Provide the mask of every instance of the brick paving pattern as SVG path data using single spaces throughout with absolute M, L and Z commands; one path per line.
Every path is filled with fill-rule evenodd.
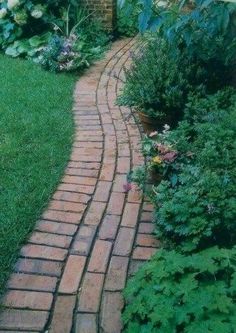
M 115 102 L 117 94 L 122 87 L 124 76 L 124 68 L 130 66 L 130 51 L 135 49 L 135 40 L 127 39 L 115 43 L 104 59 L 93 66 L 77 83 L 74 96 L 75 102 L 73 111 L 76 128 L 75 139 L 69 163 L 64 176 L 47 209 L 43 214 L 28 242 L 22 249 L 14 272 L 8 282 L 8 289 L 2 303 L 6 308 L 0 313 L 0 333 L 7 332 L 96 333 L 118 333 L 122 331 L 120 315 L 123 306 L 122 291 L 126 283 L 127 277 L 132 276 L 139 266 L 154 253 L 159 244 L 153 235 L 153 226 L 151 222 L 152 206 L 144 200 L 135 186 L 127 194 L 124 188 L 127 172 L 134 167 L 144 162 L 140 150 L 141 132 L 129 109 L 117 106 Z

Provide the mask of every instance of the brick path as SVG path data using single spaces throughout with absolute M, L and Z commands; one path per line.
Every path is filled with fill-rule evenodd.
M 74 116 L 76 127 L 75 138 L 71 158 L 62 181 L 27 244 L 22 248 L 21 256 L 9 281 L 3 304 L 7 307 L 0 316 L 0 333 L 7 332 L 96 333 L 117 333 L 121 331 L 120 311 L 123 305 L 121 292 L 125 285 L 127 277 L 132 274 L 143 261 L 148 259 L 158 245 L 152 234 L 154 226 L 150 223 L 152 208 L 147 202 L 143 202 L 139 192 L 133 187 L 131 191 L 125 194 L 124 186 L 127 174 L 132 167 L 143 163 L 143 158 L 140 152 L 140 131 L 132 115 L 127 121 L 130 109 L 116 107 L 115 102 L 117 91 L 121 88 L 124 75 L 124 66 L 130 66 L 130 50 L 135 47 L 135 41 L 130 39 L 116 42 L 103 60 L 94 65 L 77 83 L 75 92 Z

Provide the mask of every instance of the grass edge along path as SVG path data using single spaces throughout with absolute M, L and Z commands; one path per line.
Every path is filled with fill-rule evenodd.
M 0 296 L 4 291 L 4 287 L 18 255 L 20 249 L 24 243 L 57 186 L 62 176 L 70 155 L 74 130 L 72 110 L 73 92 L 76 78 L 70 75 L 54 74 L 46 72 L 34 64 L 28 61 L 11 59 L 0 54 L 0 192 Z

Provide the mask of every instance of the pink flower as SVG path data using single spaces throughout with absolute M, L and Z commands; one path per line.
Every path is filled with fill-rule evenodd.
M 124 189 L 126 193 L 129 192 L 132 188 L 132 187 L 131 183 L 128 183 L 127 181 L 127 183 L 123 185 L 123 189 Z
M 174 161 L 177 157 L 177 152 L 173 151 L 169 152 L 162 156 L 162 160 L 166 162 L 174 162 Z

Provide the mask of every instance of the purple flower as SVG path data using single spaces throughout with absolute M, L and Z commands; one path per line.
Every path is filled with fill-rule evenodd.
M 130 191 L 132 188 L 132 187 L 131 183 L 127 182 L 127 183 L 123 185 L 123 188 L 126 193 Z

